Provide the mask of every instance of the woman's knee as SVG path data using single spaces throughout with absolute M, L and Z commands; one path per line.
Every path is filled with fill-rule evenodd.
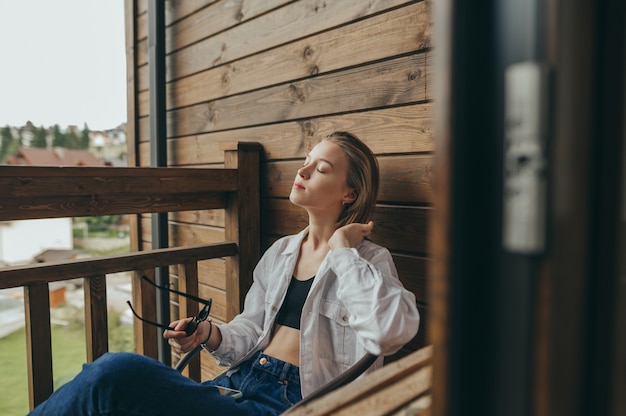
M 123 385 L 130 379 L 136 380 L 144 377 L 148 377 L 164 365 L 157 361 L 139 354 L 123 352 L 117 353 L 106 353 L 93 362 L 85 365 L 81 374 L 82 382 L 110 385 L 118 385 L 121 381 Z

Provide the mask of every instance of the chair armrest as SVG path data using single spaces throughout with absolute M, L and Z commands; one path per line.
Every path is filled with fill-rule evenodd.
M 361 375 L 377 360 L 378 356 L 368 353 L 342 374 L 330 381 L 296 404 L 283 413 L 282 414 L 283 416 L 288 414 L 298 408 L 305 405 L 314 400 L 327 394 L 328 393 L 353 381 Z
M 201 345 L 199 343 L 199 345 L 195 347 L 195 348 L 183 355 L 176 365 L 175 368 L 178 372 L 182 372 L 187 365 L 191 358 L 202 349 Z

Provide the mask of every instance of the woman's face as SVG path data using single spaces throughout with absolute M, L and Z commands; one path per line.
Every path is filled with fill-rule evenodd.
M 354 191 L 346 185 L 348 165 L 348 160 L 342 149 L 336 144 L 330 141 L 322 141 L 314 147 L 306 158 L 304 164 L 298 171 L 290 195 L 291 202 L 308 210 L 317 211 L 327 211 L 337 217 L 342 209 L 342 202 L 352 202 L 355 196 Z

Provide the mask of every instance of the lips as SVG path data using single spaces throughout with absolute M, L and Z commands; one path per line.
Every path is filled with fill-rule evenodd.
M 295 184 L 294 182 L 293 188 L 303 190 L 306 188 L 301 184 L 297 182 Z

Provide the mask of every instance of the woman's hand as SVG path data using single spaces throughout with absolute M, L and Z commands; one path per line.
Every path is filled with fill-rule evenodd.
M 354 248 L 366 237 L 370 235 L 374 225 L 373 221 L 370 221 L 366 224 L 354 223 L 346 225 L 336 230 L 328 241 L 331 250 L 341 248 Z
M 176 351 L 185 353 L 194 349 L 196 346 L 205 341 L 209 333 L 211 323 L 207 321 L 204 321 L 199 324 L 197 330 L 189 336 L 187 336 L 184 330 L 186 326 L 192 319 L 191 317 L 175 321 L 173 321 L 169 326 L 175 330 L 165 330 L 163 336 Z

